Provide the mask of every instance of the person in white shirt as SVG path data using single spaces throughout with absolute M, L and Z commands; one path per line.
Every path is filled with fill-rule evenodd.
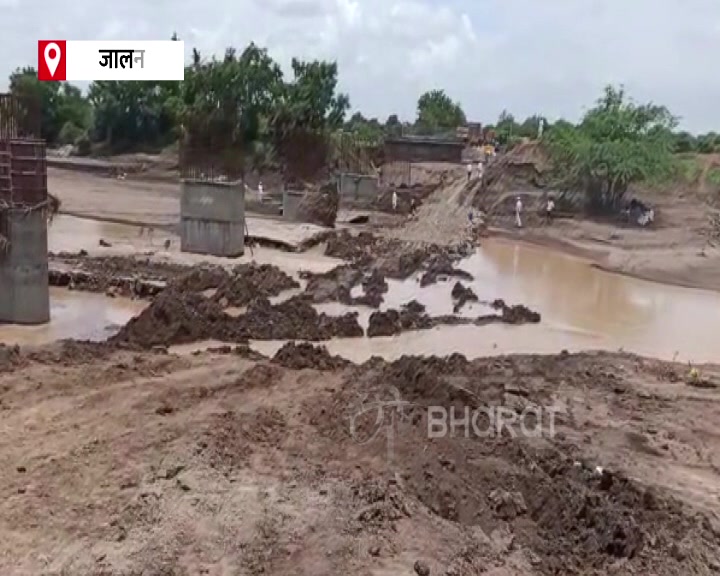
M 483 177 L 483 173 L 484 167 L 482 161 L 478 161 L 477 164 L 477 171 L 478 177 L 481 181 Z
M 397 209 L 397 193 L 394 189 L 392 195 L 392 207 L 394 211 Z
M 257 192 L 258 190 L 258 198 L 261 203 L 263 200 L 263 192 L 264 194 L 263 186 L 262 182 L 259 182 Z
M 518 196 L 516 200 L 515 210 L 516 220 L 516 225 L 518 228 L 522 228 L 521 214 L 523 207 L 522 202 L 520 196 Z
M 555 206 L 554 200 L 552 196 L 551 195 L 548 199 L 546 207 L 546 223 L 549 224 L 552 220 L 552 218 Z
M 468 181 L 470 181 L 472 176 L 473 166 L 471 162 L 467 164 L 467 177 Z

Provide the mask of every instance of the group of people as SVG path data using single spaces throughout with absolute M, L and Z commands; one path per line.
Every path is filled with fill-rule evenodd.
M 555 209 L 555 204 L 553 196 L 549 196 L 546 203 L 545 214 L 545 223 L 549 225 L 552 221 Z M 521 197 L 517 195 L 515 206 L 515 216 L 516 226 L 521 229 L 522 226 L 522 217 L 523 205 Z
M 482 162 L 478 161 L 475 165 L 471 162 L 467 164 L 467 178 L 469 182 L 473 177 L 473 172 L 478 179 L 482 179 L 484 172 L 484 166 Z

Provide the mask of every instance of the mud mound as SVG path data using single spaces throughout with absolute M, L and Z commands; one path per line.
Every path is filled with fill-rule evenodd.
M 373 255 L 377 252 L 380 239 L 368 232 L 362 232 L 356 235 L 351 234 L 348 230 L 344 229 L 327 237 L 327 244 L 325 252 L 326 256 L 337 258 L 360 264 L 365 264 L 371 262 Z
M 418 503 L 439 520 L 478 530 L 485 535 L 476 540 L 477 548 L 464 550 L 462 564 L 469 566 L 484 557 L 492 556 L 491 549 L 501 545 L 503 554 L 521 550 L 529 565 L 517 574 L 710 574 L 709 565 L 717 563 L 717 530 L 666 495 L 647 488 L 619 473 L 603 470 L 577 457 L 578 446 L 569 445 L 561 435 L 542 438 L 511 434 L 503 430 L 483 435 L 481 439 L 463 434 L 463 429 L 428 439 L 430 409 L 449 411 L 454 408 L 459 421 L 464 410 L 495 406 L 511 407 L 518 397 L 537 406 L 547 405 L 556 388 L 547 371 L 572 381 L 590 369 L 593 363 L 571 356 L 480 359 L 470 362 L 460 354 L 444 358 L 403 357 L 393 363 L 371 360 L 349 373 L 317 421 L 319 432 L 337 444 L 352 443 L 354 457 L 363 463 L 387 456 L 387 441 L 358 441 L 373 436 L 379 428 L 374 409 L 361 423 L 351 411 L 357 425 L 349 434 L 343 410 L 358 394 L 397 407 L 391 469 L 402 487 L 400 498 L 415 510 Z M 581 378 L 575 385 L 582 387 L 593 380 Z M 477 569 L 452 573 L 477 574 Z M 512 383 L 522 378 L 522 390 Z M 403 516 L 393 513 L 389 520 Z M 419 442 L 427 448 L 418 451 Z
M 177 291 L 186 292 L 193 292 L 197 293 L 217 288 L 229 278 L 229 274 L 224 268 L 217 266 L 205 266 L 203 267 L 196 267 L 173 280 L 170 287 Z
M 382 189 L 373 203 L 374 209 L 382 212 L 394 214 L 405 215 L 410 214 L 413 208 L 418 208 L 431 193 L 437 188 L 436 184 L 423 185 L 421 184 L 416 184 L 410 187 L 403 185 Z M 394 210 L 392 203 L 393 191 L 397 196 L 397 206 Z
M 482 326 L 493 323 L 519 324 L 540 322 L 541 316 L 523 305 L 508 306 L 503 303 L 495 307 L 502 310 L 502 314 L 493 314 L 481 315 L 474 318 L 451 315 L 431 316 L 427 315 L 423 305 L 414 300 L 403 306 L 400 310 L 390 309 L 386 311 L 377 311 L 370 315 L 367 333 L 368 337 L 387 336 L 398 334 L 405 331 L 428 329 L 443 325 L 455 326 L 460 325 L 471 325 Z
M 510 324 L 539 323 L 541 319 L 541 315 L 538 313 L 531 310 L 522 304 L 509 306 L 501 299 L 497 299 L 492 303 L 492 307 L 497 310 L 501 310 L 503 322 Z
M 319 303 L 335 301 L 348 305 L 361 305 L 378 308 L 382 302 L 389 287 L 383 275 L 378 269 L 366 274 L 352 266 L 340 266 L 323 274 L 315 274 L 303 273 L 303 278 L 309 280 L 303 295 L 314 303 Z M 364 291 L 363 296 L 351 296 L 351 291 L 357 284 L 361 285 Z
M 337 215 L 339 203 L 339 196 L 336 182 L 328 182 L 321 186 L 308 189 L 298 206 L 297 213 L 297 219 L 301 221 L 328 227 L 334 227 Z
M 283 291 L 301 286 L 295 280 L 276 266 L 268 264 L 257 265 L 251 264 L 242 264 L 233 269 L 232 275 L 226 275 L 212 299 L 226 306 L 245 306 L 258 297 L 270 297 L 279 295 Z
M 456 269 L 450 256 L 446 253 L 442 253 L 434 256 L 427 262 L 426 270 L 420 280 L 420 286 L 423 287 L 436 283 L 440 277 L 455 277 L 469 281 L 473 280 L 472 274 L 460 269 Z
M 465 287 L 461 282 L 457 281 L 452 290 L 451 295 L 454 301 L 454 313 L 458 313 L 467 302 L 477 302 L 478 298 L 472 289 L 473 288 Z
M 237 335 L 242 338 L 264 340 L 304 340 L 313 341 L 328 340 L 334 337 L 362 337 L 364 332 L 358 321 L 358 314 L 355 312 L 336 317 L 317 312 L 305 299 L 295 297 L 274 306 L 266 298 L 257 298 L 249 305 L 246 313 L 236 318 L 233 324 Z
M 212 338 L 223 340 L 232 335 L 227 316 L 219 305 L 198 294 L 168 290 L 162 293 L 142 312 L 127 323 L 110 341 L 131 343 L 146 348 L 161 345 L 182 344 Z
M 286 368 L 297 370 L 307 369 L 307 368 L 324 371 L 330 371 L 340 369 L 348 366 L 350 362 L 339 356 L 332 356 L 324 346 L 314 346 L 306 342 L 302 343 L 291 342 L 284 345 L 275 355 L 272 361 Z

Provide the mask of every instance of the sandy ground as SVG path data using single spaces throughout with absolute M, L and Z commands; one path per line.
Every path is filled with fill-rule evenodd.
M 464 363 L 416 359 L 323 371 L 285 368 L 276 363 L 235 354 L 206 353 L 185 357 L 74 348 L 55 358 L 47 351 L 0 376 L 3 433 L 0 439 L 2 498 L 0 570 L 3 574 L 146 575 L 175 574 L 495 574 L 709 574 L 720 566 L 719 397 L 716 389 L 692 388 L 676 380 L 675 367 L 627 356 L 512 357 Z M 428 406 L 476 406 L 488 402 L 515 408 L 531 402 L 558 408 L 555 435 L 532 438 L 428 438 Z M 407 420 L 398 416 L 389 461 L 386 441 L 389 423 L 374 427 L 375 413 L 362 415 L 362 399 L 389 393 L 392 387 L 409 406 Z M 287 354 L 283 362 L 297 367 L 318 363 L 306 354 Z M 359 414 L 354 430 L 347 418 Z M 612 473 L 600 476 L 597 465 Z

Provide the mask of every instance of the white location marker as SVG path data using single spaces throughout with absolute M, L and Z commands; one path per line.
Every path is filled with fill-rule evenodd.
M 45 48 L 44 53 L 45 60 L 51 75 L 54 77 L 56 71 L 60 61 L 61 57 L 61 51 L 59 46 L 56 43 L 52 42 L 47 44 Z

